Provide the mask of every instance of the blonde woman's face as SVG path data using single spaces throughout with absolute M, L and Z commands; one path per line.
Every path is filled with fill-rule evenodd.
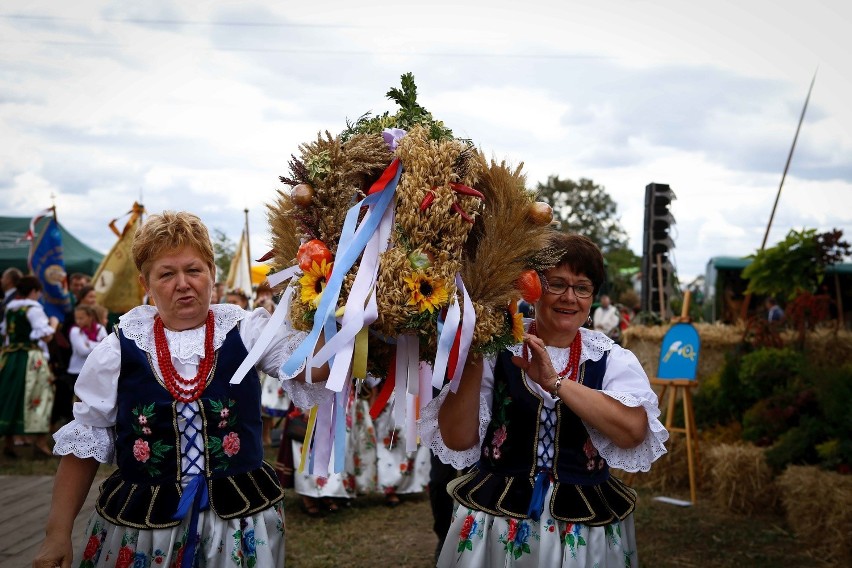
M 156 306 L 165 326 L 170 329 L 180 331 L 197 327 L 205 322 L 210 305 L 214 280 L 210 266 L 206 264 L 196 250 L 190 247 L 185 247 L 177 250 L 167 252 L 153 261 L 148 272 L 147 280 L 140 275 L 140 280 Z

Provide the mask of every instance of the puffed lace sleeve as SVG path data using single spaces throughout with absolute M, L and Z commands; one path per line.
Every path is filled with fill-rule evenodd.
M 304 370 L 304 363 L 291 375 L 284 375 L 281 367 L 289 358 L 308 334 L 294 329 L 289 320 L 285 319 L 275 332 L 275 335 L 258 363 L 259 367 L 268 374 L 279 379 L 281 385 L 296 407 L 303 409 L 309 409 L 315 405 L 327 402 L 333 398 L 334 393 L 325 388 L 325 382 L 307 383 L 291 379 Z M 263 308 L 257 308 L 246 317 L 241 326 L 241 337 L 250 351 L 270 320 L 269 312 Z
M 49 319 L 42 307 L 38 303 L 32 302 L 36 304 L 27 311 L 26 315 L 31 327 L 30 339 L 35 341 L 47 336 L 53 335 L 55 332 L 54 328 L 50 326 Z
M 102 463 L 113 463 L 115 448 L 114 427 L 116 420 L 117 385 L 121 366 L 121 354 L 119 340 L 115 334 L 111 334 L 96 346 L 86 359 L 75 386 L 75 394 L 80 400 L 73 405 L 74 419 L 54 434 L 55 444 L 54 453 L 58 455 L 72 454 L 81 458 L 92 457 Z
M 421 412 L 421 417 L 418 421 L 418 426 L 421 443 L 428 446 L 436 456 L 444 463 L 451 465 L 457 469 L 463 469 L 477 463 L 480 457 L 481 443 L 465 450 L 458 451 L 449 449 L 445 444 L 441 435 L 438 420 L 439 409 L 449 393 L 449 383 L 441 391 Z M 479 404 L 479 440 L 484 439 L 486 430 L 491 418 L 491 403 L 493 387 L 495 358 L 484 359 L 483 366 L 483 373 Z
M 670 435 L 659 420 L 660 412 L 657 398 L 641 365 L 633 353 L 614 344 L 609 354 L 601 392 L 629 407 L 641 406 L 646 412 L 648 419 L 648 426 L 644 440 L 638 447 L 626 449 L 616 446 L 613 442 L 598 431 L 586 424 L 592 442 L 600 454 L 610 466 L 630 472 L 642 471 L 647 472 L 655 460 L 666 453 L 665 442 Z

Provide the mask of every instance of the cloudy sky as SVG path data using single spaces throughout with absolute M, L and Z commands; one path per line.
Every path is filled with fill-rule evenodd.
M 323 129 L 336 133 L 365 112 L 396 111 L 383 94 L 407 71 L 415 73 L 421 103 L 462 137 L 472 138 L 488 155 L 524 164 L 530 188 L 552 176 L 593 179 L 612 195 L 634 251 L 641 254 L 644 188 L 649 182 L 667 183 L 675 190 L 675 260 L 682 282 L 702 273 L 710 256 L 752 254 L 760 245 L 811 78 L 818 67 L 815 87 L 769 238 L 772 245 L 794 228 L 841 229 L 852 239 L 852 73 L 848 57 L 852 4 L 843 0 L 776 1 L 498 0 L 406 2 L 282 1 L 93 1 L 58 2 L 5 0 L 0 7 L 0 212 L 25 217 L 56 202 L 61 222 L 87 244 L 105 253 L 115 240 L 106 224 L 141 198 L 149 212 L 187 208 L 237 241 L 248 207 L 253 255 L 260 256 L 270 245 L 264 207 L 274 199 L 291 153 Z

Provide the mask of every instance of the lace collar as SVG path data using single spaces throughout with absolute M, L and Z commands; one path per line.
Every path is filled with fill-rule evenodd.
M 584 328 L 580 328 L 579 332 L 581 335 L 581 351 L 580 364 L 588 360 L 595 361 L 599 361 L 605 352 L 611 350 L 614 343 L 611 339 L 601 332 Z M 546 349 L 554 366 L 560 368 L 567 364 L 570 349 L 557 347 L 547 346 Z M 523 343 L 518 343 L 508 347 L 509 351 L 516 356 L 522 357 Z M 529 324 L 533 320 L 525 320 L 525 327 L 528 328 Z
M 121 316 L 118 326 L 126 337 L 134 341 L 138 348 L 153 356 L 157 356 L 153 333 L 153 322 L 158 310 L 153 306 L 143 305 L 138 306 Z M 197 328 L 179 332 L 166 329 L 165 334 L 173 357 L 184 363 L 197 362 L 204 354 L 204 341 L 206 325 Z M 214 335 L 213 339 L 214 349 L 218 350 L 223 343 L 228 332 L 241 320 L 247 316 L 247 312 L 238 306 L 230 304 L 212 304 L 211 308 L 214 315 Z

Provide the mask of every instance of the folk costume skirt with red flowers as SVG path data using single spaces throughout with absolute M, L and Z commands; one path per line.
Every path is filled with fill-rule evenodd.
M 219 517 L 211 510 L 201 512 L 198 521 L 198 532 L 204 536 L 196 549 L 193 568 L 277 567 L 284 566 L 285 557 L 283 500 L 254 515 L 226 520 Z M 83 568 L 130 568 L 138 566 L 172 568 L 179 568 L 186 549 L 189 520 L 188 516 L 179 526 L 162 529 L 139 529 L 117 526 L 94 512 L 89 522 L 86 531 L 86 542 L 82 551 L 75 551 L 75 564 Z
M 455 567 L 572 568 L 608 567 L 629 568 L 639 566 L 636 543 L 633 515 L 605 526 L 591 526 L 557 520 L 551 516 L 549 507 L 544 507 L 539 521 L 498 516 L 472 509 L 457 503 L 453 519 L 437 564 L 439 568 Z M 544 499 L 545 504 L 550 502 L 553 490 L 552 484 Z

